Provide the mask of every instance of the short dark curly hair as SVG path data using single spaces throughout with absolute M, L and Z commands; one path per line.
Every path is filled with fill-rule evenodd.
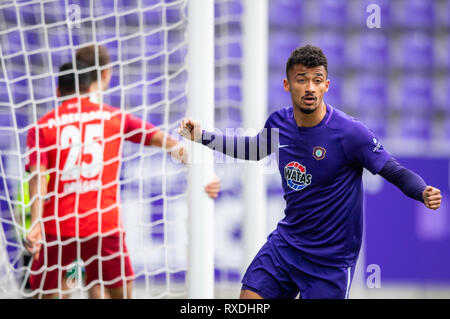
M 324 66 L 324 67 L 328 76 L 328 64 L 327 59 L 321 48 L 307 44 L 307 45 L 295 49 L 291 54 L 286 64 L 286 75 L 288 78 L 288 72 L 292 69 L 295 64 L 301 64 L 308 68 L 311 67 Z

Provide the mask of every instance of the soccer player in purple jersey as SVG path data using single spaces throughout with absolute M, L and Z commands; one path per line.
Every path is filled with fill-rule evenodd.
M 201 130 L 200 124 L 193 119 L 185 119 L 180 124 L 179 133 L 187 138 L 234 157 L 249 160 L 259 160 L 272 152 L 276 152 L 286 203 L 285 216 L 278 224 L 249 266 L 242 280 L 241 298 L 294 298 L 300 293 L 300 298 L 348 298 L 349 291 L 362 240 L 363 195 L 362 178 L 363 168 L 380 175 L 398 187 L 406 195 L 425 204 L 429 209 L 438 209 L 441 203 L 440 190 L 426 184 L 420 176 L 399 164 L 393 156 L 383 148 L 379 140 L 364 124 L 326 103 L 323 98 L 329 87 L 327 60 L 321 49 L 307 44 L 293 51 L 287 62 L 284 89 L 291 94 L 293 106 L 280 109 L 270 115 L 263 130 L 256 136 L 227 136 Z

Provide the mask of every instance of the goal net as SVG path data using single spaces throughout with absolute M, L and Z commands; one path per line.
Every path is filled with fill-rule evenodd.
M 153 124 L 160 130 L 176 138 L 176 128 L 186 113 L 186 83 L 187 73 L 185 60 L 187 51 L 186 28 L 186 0 L 104 0 L 100 1 L 86 0 L 25 0 L 21 1 L 2 1 L 0 5 L 0 213 L 0 296 L 29 298 L 34 295 L 29 286 L 32 261 L 24 246 L 24 239 L 30 228 L 30 207 L 33 200 L 29 198 L 28 183 L 31 177 L 25 171 L 27 133 L 42 116 L 58 107 L 58 101 L 55 94 L 59 67 L 64 63 L 74 61 L 77 49 L 94 44 L 108 48 L 111 61 L 106 67 L 112 67 L 112 79 L 109 87 L 103 91 L 100 101 L 118 108 Z M 128 250 L 135 275 L 133 298 L 181 298 L 186 296 L 187 246 L 186 167 L 172 160 L 161 148 L 145 147 L 143 143 L 124 142 L 121 152 L 120 177 L 117 181 Z M 60 269 L 67 286 L 64 291 L 70 297 L 86 297 L 93 284 L 105 285 L 99 280 L 86 287 L 83 283 L 86 262 L 78 255 L 71 264 Z M 62 297 L 63 291 L 60 285 L 56 291 L 37 290 L 38 294 L 55 293 Z M 87 238 L 76 238 L 79 244 Z M 110 257 L 97 255 L 100 260 Z M 44 272 L 44 268 L 34 273 Z

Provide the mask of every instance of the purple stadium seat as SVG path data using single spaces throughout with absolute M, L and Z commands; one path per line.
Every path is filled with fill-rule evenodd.
M 358 109 L 370 112 L 374 109 L 385 110 L 387 107 L 388 89 L 386 85 L 387 81 L 387 77 L 380 76 L 362 75 L 357 77 L 356 82 L 357 88 L 357 98 L 356 105 Z
M 32 51 L 37 50 L 44 47 L 44 37 L 43 28 L 37 28 L 39 29 L 35 29 L 28 31 L 23 31 L 25 46 L 25 50 L 28 51 Z
M 105 40 L 109 38 L 115 38 L 116 36 L 116 18 L 114 17 L 111 17 L 102 19 L 96 21 L 95 25 L 96 31 L 95 38 L 96 36 L 96 41 L 99 42 Z
M 215 46 L 215 58 L 216 60 L 220 59 L 233 58 L 241 58 L 242 56 L 242 50 L 241 45 L 238 41 L 233 43 L 229 43 Z
M 216 91 L 215 100 L 218 102 L 226 100 L 229 101 L 241 101 L 242 99 L 241 89 L 238 85 L 229 84 L 223 87 L 217 88 L 216 87 L 215 93 Z
M 58 1 L 53 2 L 48 2 L 43 4 L 44 10 L 44 20 L 46 24 L 50 24 L 65 21 L 67 18 L 66 9 L 65 5 L 64 0 L 60 0 Z
M 450 36 L 449 32 L 444 34 L 436 35 L 433 40 L 434 40 L 434 44 L 435 60 L 435 66 L 441 69 L 443 69 L 450 70 L 450 55 L 448 54 L 450 51 Z
M 304 12 L 302 1 L 282 0 L 270 0 L 269 3 L 269 24 L 276 26 L 299 26 L 304 24 L 306 16 Z
M 55 92 L 54 92 L 52 83 L 53 81 L 53 76 L 49 73 L 48 76 L 37 79 L 30 81 L 31 85 L 30 89 L 34 90 L 33 91 L 33 96 L 35 101 L 42 99 L 50 98 L 54 96 Z
M 3 25 L 4 23 L 4 30 L 10 29 L 18 26 L 16 11 L 14 7 L 6 7 L 2 9 L 0 9 L 0 15 L 2 22 Z
M 52 27 L 48 28 L 48 43 L 50 48 L 58 48 L 68 46 L 70 45 L 69 33 L 67 25 L 60 25 L 62 26 Z M 42 40 L 42 46 L 44 47 L 45 44 Z
M 328 61 L 328 68 L 331 73 L 337 70 L 341 70 L 346 67 L 346 63 L 347 57 L 345 52 L 346 40 L 345 36 L 341 32 L 337 31 L 318 31 L 315 35 L 312 45 L 319 46 L 327 57 Z
M 394 26 L 410 28 L 426 28 L 434 26 L 434 11 L 435 1 L 431 0 L 401 0 L 393 2 L 392 12 L 393 16 L 392 19 Z
M 72 62 L 72 53 L 70 49 L 65 49 L 67 50 L 63 50 L 53 51 L 51 54 L 51 59 L 50 63 L 53 67 L 53 71 L 57 73 L 61 65 L 68 62 Z
M 229 1 L 221 3 L 215 3 L 214 12 L 216 18 L 221 17 L 233 15 L 231 16 L 238 16 L 242 14 L 242 10 L 243 10 L 242 4 L 240 0 L 231 0 L 233 1 Z
M 314 12 L 312 15 L 308 14 L 306 15 L 320 18 L 314 24 L 320 27 L 340 27 L 345 26 L 348 22 L 347 16 L 348 14 L 347 9 L 348 1 L 323 0 L 313 1 L 314 5 Z M 314 14 L 314 13 L 318 12 L 318 15 Z
M 446 140 L 450 140 L 450 115 L 447 115 L 444 120 L 444 137 Z
M 39 53 L 28 55 L 28 64 L 30 68 L 30 71 L 31 75 L 40 75 L 45 72 L 51 72 L 50 67 L 48 62 L 49 58 L 48 52 L 42 52 L 44 53 Z
M 436 3 L 435 18 L 435 24 L 436 26 L 445 27 L 450 27 L 450 21 L 449 17 L 450 7 L 450 1 L 442 1 L 444 2 Z
M 407 74 L 402 82 L 403 84 L 401 95 L 401 106 L 403 111 L 407 113 L 421 114 L 425 114 L 429 112 L 434 108 L 433 93 L 433 84 L 431 76 L 425 76 L 413 75 L 409 76 Z
M 17 78 L 25 76 L 27 73 L 24 55 L 19 55 L 12 58 L 6 59 L 5 58 L 6 74 L 7 76 L 10 81 Z
M 161 2 L 161 0 L 142 0 L 142 7 L 147 8 L 145 7 L 153 6 Z M 110 2 L 109 0 L 108 2 Z
M 162 76 L 163 76 L 164 68 L 164 56 L 159 56 L 156 58 L 151 59 L 147 61 L 146 62 L 146 80 L 149 81 L 153 80 Z
M 142 44 L 141 39 L 139 36 L 135 36 L 135 37 L 119 40 L 120 42 L 121 55 L 122 61 L 126 61 L 140 56 L 142 55 L 142 50 L 141 48 Z
M 400 122 L 401 126 L 401 135 L 402 139 L 406 139 L 429 140 L 431 136 L 431 132 L 432 122 L 430 117 L 405 113 L 402 114 Z
M 156 9 L 147 10 L 142 12 L 143 25 L 144 25 L 146 32 L 150 31 L 152 29 L 147 27 L 160 27 L 162 24 L 162 20 L 163 16 L 162 12 L 162 8 L 154 8 Z
M 124 97 L 124 102 L 126 109 L 131 108 L 143 105 L 143 100 L 142 91 L 138 93 L 134 92 L 129 93 L 131 94 L 126 94 Z
M 164 44 L 164 36 L 163 32 L 156 32 L 158 33 L 151 34 L 145 37 L 146 49 L 145 47 L 146 55 L 146 56 L 150 56 L 157 53 L 161 52 L 162 49 Z
M 108 51 L 110 56 L 111 62 L 112 63 L 116 62 L 118 61 L 118 57 L 119 41 L 117 40 L 113 40 L 102 44 L 108 49 Z
M 277 72 L 276 74 L 269 74 L 269 80 L 268 99 L 269 103 L 268 104 L 269 112 L 279 109 L 283 107 L 292 105 L 291 98 L 289 93 L 284 91 L 283 85 L 284 73 Z
M 409 33 L 405 33 L 400 39 L 400 45 L 397 47 L 402 51 L 397 52 L 394 66 L 398 66 L 410 70 L 427 69 L 433 65 L 433 39 L 431 35 L 427 33 L 417 32 L 413 32 Z
M 134 30 L 134 28 L 139 28 L 139 23 L 140 19 L 139 17 L 139 13 L 137 13 L 133 12 L 122 16 L 119 19 L 119 27 L 119 31 L 122 36 L 131 34 L 131 30 Z
M 301 34 L 298 32 L 276 30 L 270 32 L 269 37 L 269 66 L 274 67 L 285 68 L 286 61 L 287 61 L 292 51 L 296 48 L 301 45 Z
M 169 64 L 181 64 L 185 62 L 186 57 L 187 53 L 187 48 L 185 47 L 183 47 L 169 55 Z
M 108 15 L 114 13 L 114 1 L 104 0 L 98 0 L 93 2 L 93 15 L 94 17 L 98 17 Z M 122 8 L 119 4 L 117 8 Z
M 21 26 L 34 26 L 42 23 L 41 14 L 41 8 L 39 3 L 34 3 L 30 4 L 18 7 L 19 13 Z
M 386 136 L 387 123 L 388 119 L 387 116 L 387 112 L 383 111 L 376 113 L 376 111 L 372 112 L 358 113 L 355 117 L 361 122 L 365 125 L 374 133 L 376 137 L 381 138 L 385 138 Z
M 174 6 L 176 7 L 168 7 L 166 10 L 166 20 L 168 24 L 173 24 L 178 22 L 182 20 L 183 18 L 182 14 L 183 14 L 179 6 Z
M 0 35 L 0 52 L 2 56 L 3 56 L 16 53 L 22 50 L 22 46 L 20 40 L 20 31 L 16 30 L 7 33 L 3 35 Z
M 348 38 L 347 43 L 347 48 L 348 66 L 365 70 L 379 70 L 388 67 L 389 63 L 389 40 L 385 34 L 377 32 L 364 32 Z
M 164 83 L 165 82 L 161 81 L 150 85 L 147 85 L 146 89 L 147 97 L 147 104 L 154 104 L 160 102 L 164 99 Z
M 29 125 L 30 123 L 28 114 L 22 110 L 23 108 L 16 110 L 16 112 L 15 114 L 17 127 L 20 129 L 25 127 Z M 28 107 L 30 106 L 25 106 Z
M 343 80 L 342 78 L 338 76 L 330 73 L 328 77 L 330 81 L 329 91 L 325 94 L 324 98 L 325 102 L 339 109 L 341 109 L 346 108 L 346 105 L 343 105 L 344 101 L 342 99 L 342 94 Z
M 0 102 L 9 102 L 8 89 L 8 88 L 5 82 L 0 82 Z M 1 112 L 0 115 L 1 117 Z

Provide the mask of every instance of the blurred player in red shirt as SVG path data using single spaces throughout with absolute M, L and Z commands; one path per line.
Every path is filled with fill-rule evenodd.
M 178 141 L 160 131 L 151 124 L 145 122 L 134 116 L 114 107 L 94 103 L 89 100 L 89 94 L 96 89 L 94 71 L 82 71 L 90 66 L 78 60 L 76 67 L 78 76 L 76 81 L 72 63 L 64 64 L 60 69 L 61 74 L 58 79 L 58 97 L 68 96 L 66 100 L 56 109 L 43 116 L 34 127 L 30 129 L 27 140 L 29 155 L 25 169 L 35 176 L 30 180 L 30 198 L 32 198 L 32 231 L 27 235 L 26 247 L 34 256 L 30 280 L 31 288 L 45 298 L 56 298 L 63 292 L 62 277 L 74 259 L 81 257 L 85 264 L 86 272 L 86 286 L 93 287 L 104 282 L 108 295 L 114 298 L 131 297 L 134 274 L 125 243 L 125 235 L 122 221 L 118 183 L 120 176 L 119 170 L 121 158 L 122 142 L 126 140 L 148 146 L 162 146 L 165 138 L 165 147 L 176 158 L 183 161 L 183 148 L 179 146 Z M 221 185 L 215 180 L 204 188 L 211 197 L 216 198 Z M 46 174 L 50 174 L 50 181 L 46 179 Z

